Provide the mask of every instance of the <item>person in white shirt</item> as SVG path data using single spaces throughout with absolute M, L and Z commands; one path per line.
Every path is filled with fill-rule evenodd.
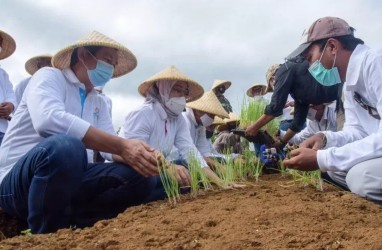
M 16 109 L 17 105 L 15 94 L 13 90 L 13 86 L 9 79 L 9 77 L 5 70 L 0 67 L 0 145 L 1 145 L 3 138 L 8 126 L 9 120 L 11 119 L 10 114 Z M 16 44 L 13 38 L 8 34 L 0 30 L 0 60 L 4 59 L 12 55 L 16 48 Z
M 348 188 L 354 193 L 380 203 L 382 202 L 382 124 L 380 118 L 382 111 L 382 50 L 373 50 L 364 45 L 361 39 L 354 37 L 354 29 L 345 21 L 337 17 L 325 17 L 316 20 L 305 34 L 306 41 L 297 48 L 289 57 L 293 57 L 300 54 L 307 58 L 311 65 L 309 71 L 322 85 L 332 85 L 344 82 L 344 93 L 345 123 L 342 131 L 336 132 L 321 132 L 303 142 L 297 150 L 291 152 L 292 158 L 284 161 L 286 166 L 304 170 L 312 170 L 319 169 L 323 172 L 327 172 L 333 181 Z
M 40 55 L 30 58 L 25 64 L 25 68 L 28 73 L 32 76 L 36 71 L 43 67 L 52 67 L 51 62 L 52 56 L 47 54 L 43 54 L 45 55 Z M 31 77 L 28 77 L 20 82 L 15 88 L 15 92 L 17 103 L 18 104 L 20 103 L 21 99 Z
M 53 232 L 60 228 L 68 227 L 72 225 L 77 227 L 90 226 L 98 220 L 110 218 L 125 210 L 128 206 L 139 204 L 150 194 L 155 184 L 152 177 L 158 175 L 156 160 L 156 151 L 142 141 L 122 139 L 115 134 L 105 102 L 94 90 L 94 86 L 104 86 L 111 78 L 125 75 L 136 67 L 137 62 L 135 56 L 124 46 L 95 30 L 88 36 L 61 50 L 53 57 L 52 62 L 55 68 L 45 67 L 36 72 L 31 79 L 21 101 L 11 121 L 0 150 L 0 207 L 6 212 L 28 222 L 29 227 L 34 234 Z M 88 164 L 87 149 L 105 152 L 103 156 L 115 162 L 111 163 Z
M 185 119 L 187 125 L 186 128 L 189 132 L 191 136 L 193 142 L 197 149 L 209 166 L 213 169 L 219 167 L 223 167 L 216 163 L 213 158 L 209 141 L 206 137 L 206 127 L 209 127 L 214 121 L 214 117 L 217 116 L 229 118 L 229 114 L 225 110 L 213 91 L 209 91 L 204 93 L 202 97 L 195 101 L 187 103 L 186 107 L 186 112 L 181 113 Z M 211 171 L 208 172 L 208 177 L 212 180 L 217 184 L 220 185 L 220 178 L 215 174 Z M 236 188 L 241 188 L 245 186 L 238 184 L 231 182 L 233 183 L 229 183 L 229 187 Z
M 307 126 L 301 131 L 297 134 L 292 137 L 288 142 L 290 144 L 299 144 L 310 137 L 321 131 L 330 131 L 337 132 L 336 113 L 336 102 L 332 102 L 334 103 L 317 105 L 312 105 L 309 109 L 307 117 Z M 280 137 L 283 137 L 285 135 L 286 131 L 280 130 Z

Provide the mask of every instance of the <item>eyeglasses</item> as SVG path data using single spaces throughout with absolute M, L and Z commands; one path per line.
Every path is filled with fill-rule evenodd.
M 355 92 L 354 93 L 353 97 L 356 102 L 364 109 L 368 111 L 369 115 L 376 119 L 380 120 L 381 118 L 376 108 L 371 106 L 367 104 L 367 100 L 366 102 L 359 93 Z

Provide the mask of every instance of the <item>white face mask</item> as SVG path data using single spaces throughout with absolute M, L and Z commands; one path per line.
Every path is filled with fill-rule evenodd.
M 166 107 L 172 112 L 176 115 L 182 114 L 180 113 L 185 109 L 186 105 L 186 101 L 185 97 L 173 97 L 169 99 L 165 102 Z
M 315 117 L 317 112 L 318 111 L 312 108 L 309 108 L 307 116 L 307 120 L 308 119 L 312 121 L 315 121 Z
M 202 123 L 203 126 L 206 127 L 210 126 L 213 122 L 215 120 L 206 114 L 205 114 L 201 116 L 200 119 Z

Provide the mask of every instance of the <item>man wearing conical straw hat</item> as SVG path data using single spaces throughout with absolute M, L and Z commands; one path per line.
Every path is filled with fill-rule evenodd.
M 52 56 L 48 54 L 45 54 L 41 55 L 35 56 L 29 59 L 25 64 L 25 68 L 28 73 L 32 76 L 36 71 L 43 67 L 52 67 L 51 62 Z M 25 89 L 31 78 L 32 77 L 28 77 L 20 82 L 15 88 L 15 92 L 17 103 L 19 104 L 20 102 Z
M 15 94 L 13 90 L 13 86 L 9 79 L 9 77 L 5 70 L 0 68 L 0 124 L 0 144 L 1 144 L 5 133 L 7 129 L 11 114 L 15 109 L 17 105 Z M 14 39 L 9 35 L 3 31 L 0 30 L 0 60 L 4 59 L 10 56 L 15 51 L 16 45 Z
M 98 220 L 112 217 L 123 211 L 129 206 L 141 203 L 151 192 L 154 185 L 149 177 L 158 174 L 156 163 L 156 151 L 141 141 L 123 139 L 115 135 L 105 102 L 94 90 L 94 86 L 104 86 L 111 78 L 125 75 L 136 67 L 137 61 L 134 55 L 124 46 L 99 32 L 94 32 L 85 38 L 59 51 L 52 59 L 53 67 L 43 67 L 33 75 L 25 91 L 21 102 L 11 121 L 0 150 L 0 206 L 6 212 L 27 221 L 32 233 L 47 233 L 73 225 L 79 227 L 90 226 Z M 93 150 L 102 151 L 105 158 L 115 162 L 91 164 Z
M 214 92 L 208 91 L 199 99 L 195 101 L 187 103 L 186 112 L 182 113 L 186 121 L 188 130 L 195 145 L 210 167 L 213 168 L 219 167 L 212 158 L 211 149 L 210 145 L 206 137 L 206 127 L 210 126 L 214 121 L 214 117 L 218 116 L 226 118 L 229 118 L 229 114 L 225 110 L 217 98 Z M 210 177 L 209 178 L 219 185 L 220 181 L 219 177 L 211 171 L 206 174 Z M 244 186 L 234 183 L 230 183 L 229 186 L 234 188 L 238 186 L 240 188 Z
M 240 142 L 240 136 L 231 133 L 232 129 L 236 129 L 240 121 L 240 117 L 234 113 L 232 112 L 230 113 L 229 114 L 229 118 L 225 118 L 224 120 L 224 124 L 221 125 L 217 128 L 220 132 L 216 138 L 213 145 L 217 152 L 224 154 L 228 152 L 237 154 L 241 154 L 243 150 L 243 148 Z
M 251 97 L 256 101 L 266 101 L 266 99 L 264 97 L 264 96 L 266 93 L 267 85 L 260 83 L 256 83 L 250 87 L 246 92 L 247 96 Z
M 231 82 L 226 80 L 215 80 L 213 83 L 211 90 L 214 92 L 222 105 L 226 112 L 232 112 L 232 107 L 229 101 L 224 95 L 225 91 L 231 86 Z

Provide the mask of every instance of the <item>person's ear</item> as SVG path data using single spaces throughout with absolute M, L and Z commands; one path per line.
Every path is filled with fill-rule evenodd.
M 338 52 L 339 47 L 340 43 L 338 40 L 331 38 L 329 40 L 328 38 L 328 43 L 327 47 L 328 47 L 331 54 L 334 55 Z

